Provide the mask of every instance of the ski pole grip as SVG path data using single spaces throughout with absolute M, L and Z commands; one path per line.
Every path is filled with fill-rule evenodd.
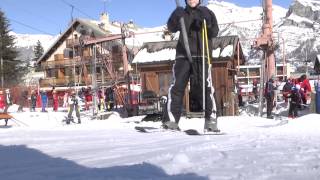
M 180 5 L 179 0 L 175 0 L 177 8 L 178 7 L 180 7 Z

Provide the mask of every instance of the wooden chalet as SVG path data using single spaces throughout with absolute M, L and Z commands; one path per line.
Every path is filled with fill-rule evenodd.
M 237 96 L 235 93 L 235 78 L 239 70 L 238 67 L 244 64 L 245 60 L 241 46 L 238 36 L 226 36 L 222 37 L 212 38 L 212 49 L 213 47 L 212 54 L 212 79 L 215 90 L 215 95 L 218 111 L 220 115 L 225 116 L 236 115 L 238 111 L 238 101 Z
M 213 48 L 212 69 L 213 83 L 215 90 L 218 111 L 220 115 L 226 116 L 227 115 L 237 115 L 237 96 L 234 91 L 235 87 L 235 79 L 237 72 L 237 66 L 244 63 L 245 59 L 237 36 L 229 36 L 227 37 L 221 37 L 213 38 Z M 140 73 L 140 77 L 142 93 L 146 91 L 154 91 L 158 96 L 167 95 L 169 87 L 172 81 L 172 68 L 175 61 L 175 50 L 177 41 L 163 41 L 161 42 L 149 42 L 144 44 L 133 60 L 132 64 Z M 186 98 L 184 102 L 189 102 Z
M 80 19 L 75 19 L 64 32 L 43 55 L 37 62 L 37 63 L 45 73 L 45 77 L 39 81 L 41 89 L 51 89 L 56 86 L 56 90 L 61 91 L 68 89 L 70 87 L 92 86 L 92 75 L 95 70 L 96 74 L 96 81 L 98 86 L 110 84 L 115 81 L 120 80 L 124 78 L 124 72 L 127 68 L 123 67 L 129 63 L 127 63 L 124 55 L 123 48 L 121 41 L 121 35 L 111 35 L 109 31 L 103 28 L 104 24 L 100 24 L 96 21 Z M 100 39 L 104 39 L 101 41 L 96 41 Z

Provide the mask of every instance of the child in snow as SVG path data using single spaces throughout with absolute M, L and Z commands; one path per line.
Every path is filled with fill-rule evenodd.
M 300 105 L 301 101 L 301 95 L 299 91 L 300 91 L 299 86 L 295 85 L 297 86 L 293 86 L 291 92 L 288 96 L 288 98 L 292 99 L 290 101 L 288 117 L 290 118 L 294 118 L 298 117 L 298 109 Z

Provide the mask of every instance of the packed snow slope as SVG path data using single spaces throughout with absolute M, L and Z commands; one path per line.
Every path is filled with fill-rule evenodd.
M 219 117 L 219 128 L 227 134 L 221 135 L 189 136 L 181 132 L 166 131 L 151 133 L 140 133 L 133 130 L 136 125 L 142 126 L 159 127 L 160 122 L 147 122 L 141 121 L 143 117 L 121 118 L 117 113 L 113 113 L 107 120 L 91 120 L 89 112 L 82 114 L 82 124 L 65 125 L 62 121 L 67 112 L 53 112 L 49 109 L 49 113 L 33 112 L 11 113 L 17 119 L 9 121 L 9 126 L 4 128 L 4 122 L 0 119 L 0 179 L 7 180 L 73 180 L 103 180 L 107 179 L 126 180 L 156 179 L 207 180 L 220 180 L 243 179 L 247 180 L 276 179 L 290 179 L 313 180 L 320 179 L 320 115 L 312 114 L 289 120 L 284 117 L 272 120 L 254 116 L 243 115 L 236 117 Z M 181 122 L 195 124 L 197 121 L 182 119 Z

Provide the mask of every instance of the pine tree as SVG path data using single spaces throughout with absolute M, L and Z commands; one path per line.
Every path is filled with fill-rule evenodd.
M 40 59 L 39 58 L 43 55 L 44 51 L 44 48 L 42 46 L 40 41 L 38 39 L 36 46 L 35 45 L 33 52 L 34 50 L 35 58 L 34 60 L 36 61 Z
M 22 78 L 26 72 L 27 68 L 25 64 L 21 61 L 17 60 L 18 53 L 15 47 L 15 37 L 11 35 L 9 35 L 10 30 L 9 27 L 10 25 L 8 20 L 5 16 L 4 12 L 0 10 L 0 59 L 2 59 L 3 63 L 3 67 L 2 72 L 0 68 L 0 74 L 1 78 L 3 74 L 4 79 L 4 87 L 9 87 L 13 85 L 16 85 L 22 82 Z

